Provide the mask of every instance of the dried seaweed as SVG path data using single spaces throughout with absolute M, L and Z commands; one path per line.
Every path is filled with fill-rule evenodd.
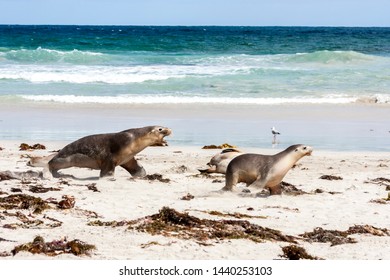
M 188 201 L 194 199 L 194 196 L 192 194 L 188 193 L 188 194 L 182 197 L 181 200 L 187 200 Z
M 75 204 L 75 200 L 74 196 L 67 195 L 63 195 L 62 197 L 63 199 L 59 202 L 58 203 L 58 207 L 62 209 L 68 209 L 73 208 Z
M 320 242 L 322 243 L 331 242 L 331 246 L 333 246 L 348 243 L 356 243 L 356 240 L 347 236 L 354 234 L 369 234 L 379 236 L 390 236 L 390 230 L 382 228 L 378 228 L 368 225 L 356 225 L 351 227 L 345 231 L 329 230 L 325 230 L 320 227 L 315 228 L 313 232 L 309 232 L 299 235 L 305 238 L 310 242 Z
M 43 145 L 38 143 L 31 146 L 29 144 L 23 143 L 21 145 L 20 143 L 19 149 L 20 151 L 33 150 L 44 150 L 47 148 Z
M 170 181 L 170 179 L 166 178 L 162 178 L 164 177 L 160 174 L 150 174 L 152 175 L 147 175 L 142 179 L 149 180 L 157 180 L 163 183 L 169 183 Z
M 129 229 L 148 233 L 154 235 L 173 236 L 184 239 L 194 239 L 201 242 L 213 239 L 223 240 L 226 239 L 248 239 L 257 242 L 262 242 L 266 240 L 273 241 L 278 241 L 296 243 L 295 238 L 291 236 L 283 235 L 280 231 L 256 225 L 244 220 L 215 220 L 201 219 L 191 216 L 187 213 L 181 213 L 168 207 L 164 207 L 156 214 L 132 222 Z
M 282 190 L 283 194 L 294 195 L 294 196 L 299 195 L 307 194 L 308 193 L 304 191 L 300 189 L 299 189 L 293 185 L 289 183 L 282 181 L 280 184 L 280 186 Z
M 322 175 L 322 176 L 318 178 L 320 179 L 333 181 L 334 180 L 343 180 L 343 178 L 339 176 L 329 175 Z
M 55 256 L 61 254 L 73 254 L 77 256 L 82 255 L 89 255 L 89 251 L 97 249 L 94 245 L 91 245 L 84 242 L 76 239 L 68 242 L 65 240 L 55 240 L 50 242 L 46 242 L 41 236 L 36 236 L 33 241 L 25 244 L 20 245 L 15 247 L 11 252 L 14 255 L 22 251 L 26 251 L 35 254 L 45 254 L 49 256 Z
M 39 214 L 43 212 L 45 210 L 50 208 L 49 204 L 45 201 L 38 197 L 36 197 L 24 194 L 14 194 L 6 197 L 0 198 L 0 208 L 8 210 L 9 209 L 27 209 L 31 211 L 35 214 Z
M 234 149 L 238 147 L 231 145 L 227 143 L 223 143 L 225 144 L 217 145 L 207 145 L 202 147 L 202 149 L 221 149 L 232 148 Z
M 63 190 L 61 188 L 57 188 L 49 187 L 48 188 L 40 186 L 34 185 L 36 186 L 31 186 L 29 189 L 30 192 L 37 193 L 45 193 L 51 191 L 59 191 Z
M 249 215 L 241 213 L 236 212 L 232 213 L 224 213 L 217 211 L 201 211 L 211 215 L 223 217 L 233 217 L 238 219 L 245 218 L 254 218 L 267 219 L 267 217 L 265 216 L 257 216 Z
M 390 236 L 390 230 L 385 228 L 378 228 L 373 226 L 367 225 L 357 225 L 350 227 L 347 231 L 348 234 L 370 234 L 376 236 Z
M 385 177 L 381 177 L 367 181 L 364 182 L 366 183 L 377 184 L 381 186 L 385 186 L 386 187 L 386 191 L 390 191 L 390 179 L 384 178 Z
M 304 248 L 294 245 L 290 245 L 288 246 L 282 247 L 283 255 L 280 255 L 280 256 L 289 260 L 298 260 L 302 259 L 315 260 L 319 260 L 320 258 L 309 255 Z
M 318 227 L 313 230 L 313 232 L 307 232 L 303 234 L 299 235 L 306 239 L 310 242 L 316 242 L 325 243 L 330 242 L 332 246 L 344 244 L 349 243 L 358 243 L 355 239 L 348 237 L 348 232 L 344 231 L 330 230 L 326 230 L 320 227 Z
M 96 184 L 97 183 L 93 183 L 86 185 L 88 189 L 88 190 L 92 190 L 94 192 L 101 192 L 97 189 Z
M 119 227 L 129 225 L 132 223 L 129 221 L 124 221 L 126 220 L 120 221 L 114 221 L 104 222 L 100 220 L 95 220 L 97 221 L 92 221 L 87 224 L 89 226 L 97 226 L 114 227 Z

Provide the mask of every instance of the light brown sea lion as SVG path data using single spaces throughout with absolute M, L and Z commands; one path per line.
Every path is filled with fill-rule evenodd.
M 244 154 L 236 157 L 228 165 L 226 173 L 226 184 L 222 191 L 232 191 L 235 185 L 240 182 L 246 183 L 248 187 L 252 187 L 269 189 L 270 195 L 281 194 L 281 190 L 280 183 L 289 170 L 293 167 L 298 160 L 307 155 L 311 155 L 313 150 L 312 147 L 299 144 L 291 146 L 279 153 L 274 155 L 248 154 Z
M 146 175 L 144 168 L 137 162 L 134 156 L 147 147 L 158 144 L 166 145 L 164 137 L 170 135 L 172 131 L 168 128 L 159 126 L 149 126 L 140 128 L 130 129 L 121 132 L 92 135 L 84 137 L 69 144 L 62 149 L 49 161 L 48 166 L 49 170 L 54 177 L 59 177 L 58 170 L 72 167 L 76 167 L 96 169 L 100 170 L 100 177 L 113 176 L 115 167 L 119 165 L 125 169 L 134 177 L 142 177 Z
M 219 153 L 213 156 L 210 161 L 210 162 L 206 164 L 210 167 L 206 169 L 197 169 L 202 173 L 218 173 L 225 174 L 228 165 L 232 159 L 244 153 L 240 152 L 242 151 L 233 148 L 229 148 L 223 150 Z

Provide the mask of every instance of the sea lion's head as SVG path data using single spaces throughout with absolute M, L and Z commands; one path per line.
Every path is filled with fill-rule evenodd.
M 297 156 L 299 158 L 303 157 L 304 156 L 310 156 L 312 154 L 313 150 L 314 149 L 310 146 L 305 145 L 301 144 L 297 145 L 295 145 L 290 147 Z
M 151 127 L 151 130 L 148 135 L 151 139 L 153 143 L 152 146 L 166 146 L 168 145 L 164 137 L 171 135 L 172 131 L 172 130 L 166 127 L 158 126 L 153 126 L 155 127 Z

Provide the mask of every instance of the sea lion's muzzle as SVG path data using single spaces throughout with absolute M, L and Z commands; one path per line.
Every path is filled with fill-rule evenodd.
M 168 144 L 166 140 L 164 139 L 165 137 L 170 135 L 172 134 L 172 130 L 168 128 L 165 128 L 161 129 L 161 131 L 159 131 L 161 135 L 161 145 L 166 146 L 168 146 Z

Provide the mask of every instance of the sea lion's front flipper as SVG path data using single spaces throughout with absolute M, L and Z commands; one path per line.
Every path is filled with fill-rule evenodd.
M 121 167 L 128 171 L 133 177 L 142 177 L 146 176 L 146 172 L 144 168 L 143 168 L 141 164 L 139 164 L 135 158 L 132 158 L 132 159 L 125 163 L 121 165 Z

